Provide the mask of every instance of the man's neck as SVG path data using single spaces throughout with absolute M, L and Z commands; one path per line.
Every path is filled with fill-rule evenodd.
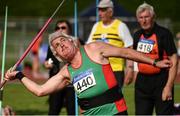
M 144 30 L 145 34 L 152 34 L 154 27 L 155 23 L 153 23 L 151 27 L 148 29 Z
M 81 66 L 81 60 L 82 62 L 81 58 L 82 60 L 81 54 L 79 49 L 78 49 L 74 57 L 71 61 L 71 65 L 73 68 L 77 68 Z
M 114 20 L 115 19 L 110 18 L 112 19 L 106 20 L 108 21 L 103 21 L 103 24 L 106 26 L 111 24 Z

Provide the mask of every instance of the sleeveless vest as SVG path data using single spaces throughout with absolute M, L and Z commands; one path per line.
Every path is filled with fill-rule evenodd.
M 82 57 L 82 63 L 80 67 L 76 69 L 71 66 L 68 66 L 68 70 L 72 80 L 73 85 L 77 94 L 78 98 L 89 98 L 97 96 L 104 93 L 105 92 L 111 88 L 117 86 L 117 82 L 114 75 L 112 70 L 110 64 L 101 65 L 94 62 L 87 56 L 83 47 L 81 47 L 80 50 Z M 86 110 L 83 114 L 93 115 L 100 114 L 109 114 L 111 111 L 111 113 L 115 114 L 122 110 L 123 111 L 127 109 L 124 99 L 120 99 L 114 103 L 107 104 L 90 109 Z
M 117 47 L 124 47 L 124 42 L 119 38 L 121 38 L 118 34 L 118 29 L 121 22 L 122 21 L 120 21 L 116 19 L 115 19 L 111 25 L 112 26 L 104 27 L 103 28 L 103 24 L 102 21 L 98 22 L 96 29 L 96 30 L 93 35 L 92 38 L 93 41 L 102 41 L 106 43 L 108 43 Z M 125 63 L 124 59 L 120 58 L 110 57 L 109 59 L 111 66 L 114 72 L 115 71 L 123 71 L 124 69 L 124 61 Z
M 159 56 L 158 43 L 156 34 L 152 34 L 149 38 L 145 38 L 142 34 L 140 37 L 139 41 L 137 45 L 137 51 L 144 53 L 147 57 L 148 56 L 153 59 L 159 59 Z M 138 66 L 139 72 L 146 74 L 156 74 L 160 72 L 162 70 L 159 68 L 148 64 L 142 63 L 138 63 Z M 167 57 L 164 52 L 163 58 L 167 58 Z

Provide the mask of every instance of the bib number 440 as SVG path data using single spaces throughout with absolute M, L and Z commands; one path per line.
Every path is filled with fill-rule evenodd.
M 96 83 L 96 82 L 93 74 L 89 75 L 85 77 L 78 81 L 79 82 L 74 83 L 75 90 L 79 93 L 80 93 L 85 90 L 86 90 L 91 87 L 97 84 Z

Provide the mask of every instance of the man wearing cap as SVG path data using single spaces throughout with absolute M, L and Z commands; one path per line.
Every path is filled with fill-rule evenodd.
M 98 12 L 100 20 L 99 22 L 95 23 L 93 27 L 87 42 L 88 43 L 95 41 L 102 41 L 109 44 L 113 45 L 117 47 L 121 47 L 132 48 L 133 42 L 133 40 L 128 28 L 125 23 L 124 23 L 118 19 L 113 18 L 113 8 L 114 6 L 112 1 L 110 0 L 101 0 L 98 5 Z M 125 60 L 122 58 L 118 58 L 110 57 L 109 60 L 116 78 L 121 89 L 122 85 L 123 87 L 124 80 L 124 76 Z M 131 79 L 133 78 L 129 78 L 133 76 L 133 62 L 129 60 L 126 60 L 126 67 L 125 80 L 125 84 L 131 83 L 129 82 L 132 81 L 127 79 Z
M 78 97 L 78 103 L 83 111 L 82 113 L 85 115 L 112 115 L 116 114 L 121 115 L 127 115 L 127 107 L 121 91 L 120 91 L 110 65 L 109 62 L 108 57 L 112 56 L 115 57 L 121 57 L 154 65 L 161 68 L 170 67 L 170 63 L 169 60 L 160 61 L 156 62 L 148 57 L 132 49 L 126 48 L 121 48 L 110 45 L 103 42 L 95 42 L 85 45 L 81 47 L 77 47 L 76 43 L 73 41 L 72 37 L 61 32 L 58 31 L 50 35 L 49 39 L 50 47 L 54 55 L 61 61 L 67 62 L 67 64 L 63 67 L 61 69 L 56 75 L 51 78 L 43 85 L 39 85 L 27 78 L 22 72 L 14 71 L 10 69 L 5 73 L 5 78 L 8 82 L 8 80 L 19 79 L 23 85 L 24 84 L 26 88 L 34 94 L 38 96 L 44 96 L 56 91 L 60 90 L 71 83 L 73 84 L 75 90 Z

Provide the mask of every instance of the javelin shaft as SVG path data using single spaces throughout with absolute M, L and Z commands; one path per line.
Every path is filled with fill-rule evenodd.
M 7 18 L 8 8 L 6 5 L 5 17 L 5 21 L 4 30 L 3 43 L 3 53 L 2 57 L 3 55 L 2 60 L 2 65 L 1 78 L 1 82 L 4 78 L 4 72 L 5 62 L 6 48 L 6 39 L 7 35 L 6 37 L 7 33 Z M 2 87 L 1 91 L 3 89 Z
M 49 24 L 52 20 L 52 19 L 58 11 L 64 2 L 66 0 L 63 0 L 56 9 L 51 16 L 46 22 L 39 32 L 30 44 L 23 54 L 13 67 L 12 70 L 15 70 L 17 67 L 23 60 L 29 52 L 33 46 L 43 33 Z M 3 87 L 6 82 L 6 80 L 3 80 L 3 81 L 0 86 L 0 89 Z
M 23 60 L 29 52 L 33 46 L 43 33 L 49 24 L 52 20 L 52 19 L 55 15 L 64 2 L 64 0 L 60 3 L 60 4 L 56 9 L 52 15 L 51 16 L 46 22 L 37 35 L 30 44 L 24 53 L 19 60 L 18 60 L 13 69 L 17 69 L 16 68 Z
M 5 55 L 6 51 L 6 42 L 7 28 L 7 20 L 8 10 L 8 6 L 6 6 L 5 15 L 5 21 L 4 30 L 3 45 L 3 53 L 2 57 L 3 55 L 2 60 L 2 67 L 1 78 L 1 82 L 4 78 L 4 74 L 5 64 L 5 59 L 6 53 Z M 2 101 L 3 95 L 3 88 L 1 88 L 0 91 L 0 115 L 2 115 L 2 103 L 3 99 Z
M 33 46 L 43 33 L 49 24 L 52 20 L 52 18 L 49 18 L 45 24 L 42 28 L 37 35 L 30 44 L 23 54 L 17 62 L 14 67 L 16 67 L 13 69 L 17 69 L 16 68 L 23 60 L 29 52 Z

